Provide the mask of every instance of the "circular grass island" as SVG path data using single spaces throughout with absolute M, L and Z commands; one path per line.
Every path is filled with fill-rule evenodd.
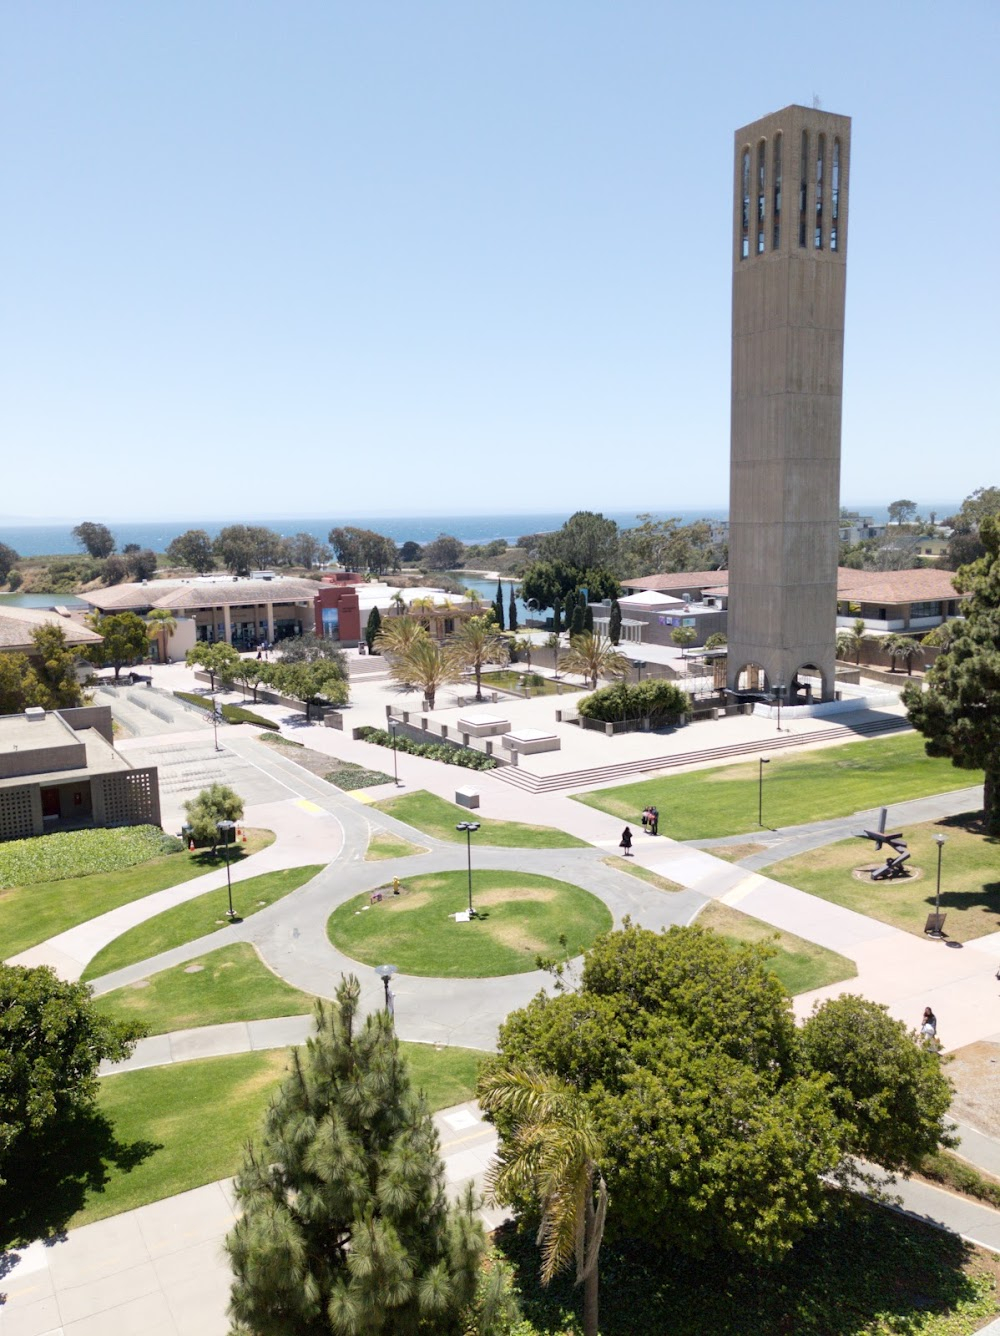
M 450 978 L 492 977 L 535 970 L 538 956 L 559 960 L 570 958 L 589 948 L 597 936 L 613 927 L 612 915 L 600 899 L 579 887 L 541 875 L 490 870 L 476 871 L 473 876 L 473 906 L 478 916 L 468 922 L 457 922 L 454 915 L 468 909 L 468 878 L 465 870 L 426 874 L 406 879 L 396 896 L 391 883 L 381 889 L 381 901 L 368 892 L 339 906 L 328 919 L 327 932 L 332 945 L 356 961 L 374 966 L 390 960 L 405 974 Z

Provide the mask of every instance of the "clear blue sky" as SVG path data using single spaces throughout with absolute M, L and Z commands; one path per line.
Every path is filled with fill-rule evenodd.
M 995 0 L 756 3 L 589 0 L 368 0 L 174 0 L 160 4 L 59 2 L 5 5 L 0 21 L 4 281 L 0 307 L 0 420 L 4 447 L 0 515 L 134 518 L 699 507 L 728 504 L 731 156 L 736 127 L 795 101 L 853 117 L 842 499 L 951 499 L 1000 480 L 997 421 L 1000 179 L 995 160 L 1000 114 L 1000 7 Z

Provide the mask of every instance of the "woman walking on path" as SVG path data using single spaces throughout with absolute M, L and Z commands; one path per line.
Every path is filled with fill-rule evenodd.
M 623 856 L 627 857 L 631 856 L 632 835 L 629 827 L 627 825 L 623 831 L 620 842 L 620 846 L 623 851 Z

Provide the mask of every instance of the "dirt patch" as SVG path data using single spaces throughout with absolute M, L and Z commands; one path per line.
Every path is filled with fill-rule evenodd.
M 765 844 L 749 842 L 749 843 L 712 847 L 707 852 L 726 861 L 734 863 L 763 852 L 769 847 Z
M 490 926 L 490 936 L 498 943 L 515 950 L 536 955 L 547 951 L 547 944 L 531 934 L 523 925 L 516 923 L 501 924 L 491 921 Z
M 474 902 L 480 905 L 486 905 L 508 903 L 519 901 L 530 901 L 547 902 L 553 900 L 556 896 L 556 892 L 553 888 L 535 887 L 511 887 L 507 888 L 495 888 L 478 893 L 474 892 Z
M 234 1102 L 251 1097 L 259 1091 L 270 1087 L 278 1079 L 285 1075 L 288 1065 L 288 1050 L 273 1050 L 264 1068 L 255 1075 L 246 1079 L 233 1089 Z
M 375 902 L 372 908 L 384 907 L 393 909 L 399 912 L 418 909 L 430 903 L 432 898 L 430 893 L 426 891 L 421 891 L 409 893 L 404 891 L 398 896 L 393 895 L 391 887 L 382 902 Z
M 978 1041 L 952 1053 L 944 1071 L 957 1087 L 950 1111 L 954 1117 L 985 1134 L 1000 1139 L 1000 1043 L 989 1041 Z

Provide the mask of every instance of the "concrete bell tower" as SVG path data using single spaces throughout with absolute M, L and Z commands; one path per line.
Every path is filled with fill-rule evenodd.
M 728 677 L 730 689 L 783 689 L 785 701 L 802 700 L 797 674 L 808 665 L 821 676 L 823 700 L 834 696 L 842 387 L 849 188 L 850 118 L 794 105 L 736 131 L 734 159 L 731 448 L 729 555 Z

